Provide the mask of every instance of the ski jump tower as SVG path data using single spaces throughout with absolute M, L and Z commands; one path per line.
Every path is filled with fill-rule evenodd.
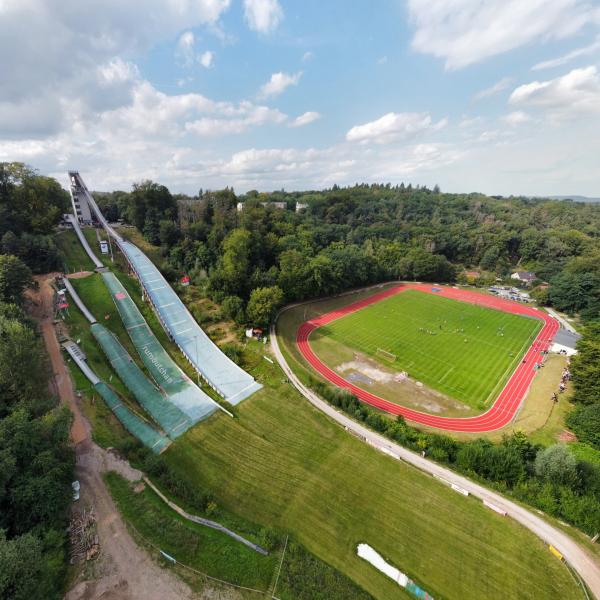
M 86 191 L 87 191 L 77 171 L 69 171 L 70 185 L 70 192 L 73 208 L 73 212 L 81 225 L 91 225 L 94 221 L 93 214 L 87 198 Z

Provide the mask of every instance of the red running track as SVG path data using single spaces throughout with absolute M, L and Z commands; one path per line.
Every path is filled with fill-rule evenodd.
M 373 295 L 367 298 L 307 321 L 300 326 L 296 335 L 296 341 L 300 351 L 304 357 L 319 373 L 333 384 L 349 390 L 364 402 L 395 415 L 401 415 L 411 421 L 448 431 L 479 432 L 492 431 L 503 427 L 512 421 L 535 375 L 534 365 L 538 360 L 541 351 L 547 350 L 559 326 L 558 322 L 545 313 L 534 308 L 516 302 L 465 290 L 421 284 L 402 284 Z M 321 361 L 313 351 L 309 343 L 309 336 L 316 329 L 335 320 L 408 289 L 413 289 L 516 314 L 531 316 L 543 321 L 544 325 L 524 356 L 525 362 L 520 362 L 496 400 L 489 410 L 480 415 L 464 418 L 442 417 L 410 409 L 393 403 L 358 387 L 340 376 Z

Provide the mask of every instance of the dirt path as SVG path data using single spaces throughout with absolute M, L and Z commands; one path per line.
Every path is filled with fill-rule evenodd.
M 50 359 L 57 393 L 62 403 L 68 406 L 74 416 L 71 431 L 71 438 L 74 445 L 89 439 L 89 425 L 85 423 L 76 401 L 75 394 L 67 368 L 63 360 L 53 321 L 54 314 L 53 309 L 54 291 L 51 284 L 56 274 L 51 274 L 35 277 L 39 287 L 35 290 L 31 290 L 28 294 L 31 304 L 31 311 L 34 317 L 38 320 L 46 349 Z
M 53 324 L 53 291 L 51 285 L 54 274 L 37 277 L 39 289 L 31 292 L 32 313 L 39 320 L 44 340 L 51 362 L 57 390 L 61 400 L 73 412 L 74 418 L 71 434 L 76 453 L 76 476 L 81 484 L 81 496 L 77 508 L 93 507 L 96 517 L 101 551 L 98 559 L 85 565 L 74 586 L 65 596 L 65 600 L 190 600 L 197 597 L 184 582 L 172 573 L 158 566 L 148 554 L 136 544 L 130 535 L 102 479 L 102 472 L 113 469 L 131 481 L 140 479 L 142 473 L 131 468 L 129 464 L 97 446 L 91 440 L 89 424 L 82 414 L 77 402 L 68 370 L 64 362 Z M 202 597 L 210 597 L 209 590 Z
M 191 599 L 195 597 L 189 587 L 172 573 L 159 567 L 148 554 L 135 543 L 126 528 L 102 479 L 102 473 L 108 470 L 115 470 L 128 479 L 134 481 L 140 479 L 141 474 L 123 461 L 88 440 L 77 445 L 76 475 L 81 484 L 81 503 L 85 506 L 93 506 L 96 515 L 101 551 L 100 557 L 92 564 L 88 563 L 81 575 L 82 579 L 65 595 L 65 600 L 144 600 L 148 599 L 180 600 Z

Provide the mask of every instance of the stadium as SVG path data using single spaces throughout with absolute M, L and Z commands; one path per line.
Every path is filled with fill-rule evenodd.
M 393 415 L 400 415 L 413 422 L 450 431 L 479 432 L 496 430 L 510 423 L 519 409 L 537 371 L 543 367 L 545 357 L 559 326 L 556 320 L 535 308 L 500 298 L 458 288 L 416 284 L 396 285 L 302 323 L 296 333 L 296 344 L 304 360 L 325 380 L 354 394 L 362 401 Z M 413 396 L 433 391 L 437 401 L 424 404 L 431 409 L 419 411 L 402 405 L 394 396 L 394 389 L 410 383 Z M 481 413 L 463 417 L 447 416 L 432 413 L 445 411 L 449 401 L 454 412 Z M 387 379 L 389 385 L 375 385 Z M 362 358 L 362 370 L 358 364 L 357 358 Z M 350 376 L 344 376 L 344 370 L 350 370 Z M 370 391 L 375 386 L 381 393 Z

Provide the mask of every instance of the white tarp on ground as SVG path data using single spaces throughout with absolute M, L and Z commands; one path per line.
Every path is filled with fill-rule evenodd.
M 402 587 L 405 588 L 409 581 L 408 577 L 396 568 L 385 561 L 379 553 L 367 544 L 362 543 L 357 546 L 357 552 L 358 556 L 366 560 L 376 568 L 392 579 Z

